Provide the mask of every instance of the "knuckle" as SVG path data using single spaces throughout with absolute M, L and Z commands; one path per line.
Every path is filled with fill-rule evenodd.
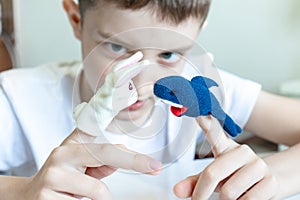
M 48 193 L 46 189 L 43 189 L 39 190 L 36 194 L 36 198 L 34 199 L 41 200 L 45 200 L 49 199 L 49 197 Z
M 116 144 L 117 147 L 121 149 L 127 149 L 127 147 L 123 144 Z
M 113 158 L 110 156 L 109 155 L 115 154 L 118 149 L 115 145 L 107 143 L 105 143 L 101 144 L 96 148 L 98 153 L 97 154 L 93 153 L 93 158 L 97 160 L 99 163 L 100 164 L 106 164 L 110 163 Z
M 96 181 L 98 182 L 94 185 L 91 195 L 91 197 L 95 198 L 103 196 L 107 196 L 106 195 L 108 192 L 108 187 L 103 182 L 99 181 Z
M 277 178 L 273 175 L 270 176 L 270 181 L 276 185 L 277 186 L 278 186 L 278 182 Z
M 204 180 L 209 181 L 207 182 L 211 182 L 217 180 L 217 177 L 216 170 L 214 170 L 214 168 L 210 166 L 208 166 L 203 172 L 202 177 L 203 175 Z
M 247 157 L 252 160 L 256 158 L 257 157 L 256 155 L 251 148 L 252 147 L 247 146 L 249 145 L 243 144 L 239 146 L 239 150 L 242 156 L 243 154 L 246 158 Z
M 266 163 L 260 158 L 256 158 L 255 163 L 255 164 L 257 168 L 257 169 L 261 171 L 265 174 L 268 172 L 268 167 Z
M 134 153 L 133 157 L 134 163 L 138 163 L 142 161 L 144 157 L 144 156 L 141 155 L 137 153 Z
M 64 146 L 61 146 L 57 147 L 53 149 L 49 158 L 51 162 L 56 163 L 62 162 L 60 161 L 63 159 L 63 155 L 64 155 L 66 150 Z
M 100 151 L 103 153 L 109 153 L 113 145 L 112 144 L 104 143 L 100 145 Z
M 249 154 L 251 152 L 252 154 L 252 150 L 248 145 L 244 144 L 241 144 L 243 145 L 239 145 L 241 146 L 239 147 L 242 152 L 242 153 L 247 154 Z
M 134 170 L 135 171 L 146 173 L 150 172 L 152 171 L 149 166 L 150 160 L 150 158 L 142 154 L 135 153 L 133 154 L 133 158 L 132 162 L 129 162 L 128 165 L 129 168 Z
M 51 187 L 55 185 L 56 183 L 56 178 L 54 177 L 58 177 L 60 176 L 59 174 L 59 170 L 57 168 L 53 167 L 49 167 L 45 169 L 43 173 L 43 177 L 44 177 L 42 185 L 44 186 L 42 187 Z
M 220 191 L 220 195 L 219 193 L 220 199 L 229 200 L 237 198 L 235 196 L 235 195 L 233 188 L 232 188 L 228 186 L 223 186 Z
M 270 175 L 269 179 L 270 183 L 270 186 L 273 191 L 278 191 L 279 187 L 279 183 L 277 179 L 274 175 Z
M 144 162 L 142 160 L 142 156 L 138 154 L 134 154 L 133 157 L 133 162 L 130 162 L 130 163 L 129 167 L 135 170 L 139 170 L 138 167 L 139 169 L 139 165 L 136 165 L 136 164 Z

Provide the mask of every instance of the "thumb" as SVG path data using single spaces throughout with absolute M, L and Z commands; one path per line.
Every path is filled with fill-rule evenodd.
M 200 116 L 196 118 L 196 120 L 202 129 L 207 140 L 211 146 L 214 157 L 217 157 L 223 153 L 238 146 L 238 144 L 233 140 L 225 133 L 218 120 L 212 116 Z
M 176 196 L 180 198 L 187 198 L 191 197 L 198 180 L 199 177 L 201 173 L 193 176 L 190 176 L 183 180 L 179 182 L 175 185 L 173 189 Z

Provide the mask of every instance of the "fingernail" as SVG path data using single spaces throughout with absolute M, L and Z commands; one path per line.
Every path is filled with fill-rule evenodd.
M 152 160 L 150 163 L 150 168 L 153 170 L 157 170 L 161 169 L 162 165 L 161 162 L 160 162 L 156 160 Z

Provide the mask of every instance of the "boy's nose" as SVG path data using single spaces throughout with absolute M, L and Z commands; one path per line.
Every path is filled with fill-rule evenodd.
M 156 62 L 156 58 L 155 51 L 154 49 L 150 49 L 144 48 L 146 49 L 141 49 L 138 51 L 142 52 L 143 56 L 143 60 L 147 60 L 151 62 L 149 63 L 154 63 Z
M 151 48 L 147 49 L 146 48 L 137 50 L 142 52 L 143 56 L 142 60 L 148 60 L 149 62 L 148 66 L 143 69 L 138 75 L 133 78 L 133 81 L 136 87 L 144 87 L 147 85 L 151 85 L 153 88 L 154 83 L 161 78 L 168 76 L 177 74 L 177 72 L 173 69 L 169 67 L 163 66 L 163 65 L 159 63 L 159 56 L 162 50 L 160 49 L 155 49 Z

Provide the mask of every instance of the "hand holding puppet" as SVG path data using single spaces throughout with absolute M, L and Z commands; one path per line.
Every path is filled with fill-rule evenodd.
M 179 117 L 185 115 L 191 117 L 195 117 L 202 116 L 211 115 L 217 119 L 220 123 L 224 130 L 230 135 L 234 137 L 243 131 L 231 118 L 231 117 L 224 112 L 217 99 L 214 95 L 209 89 L 210 87 L 219 85 L 211 79 L 201 76 L 196 76 L 190 81 L 180 76 L 168 76 L 157 81 L 154 85 L 154 94 L 158 97 L 164 102 L 170 105 L 171 111 L 174 115 Z
M 132 56 L 127 59 L 120 62 L 107 74 L 103 85 L 98 89 L 95 95 L 91 98 L 89 102 L 84 102 L 76 106 L 73 113 L 73 117 L 76 123 L 76 127 L 88 134 L 95 136 L 98 136 L 101 132 L 101 131 L 106 129 L 115 116 L 122 110 L 136 102 L 138 98 L 137 91 L 131 79 L 141 72 L 145 68 L 148 61 L 138 62 L 142 59 L 143 55 L 141 52 L 137 52 Z

